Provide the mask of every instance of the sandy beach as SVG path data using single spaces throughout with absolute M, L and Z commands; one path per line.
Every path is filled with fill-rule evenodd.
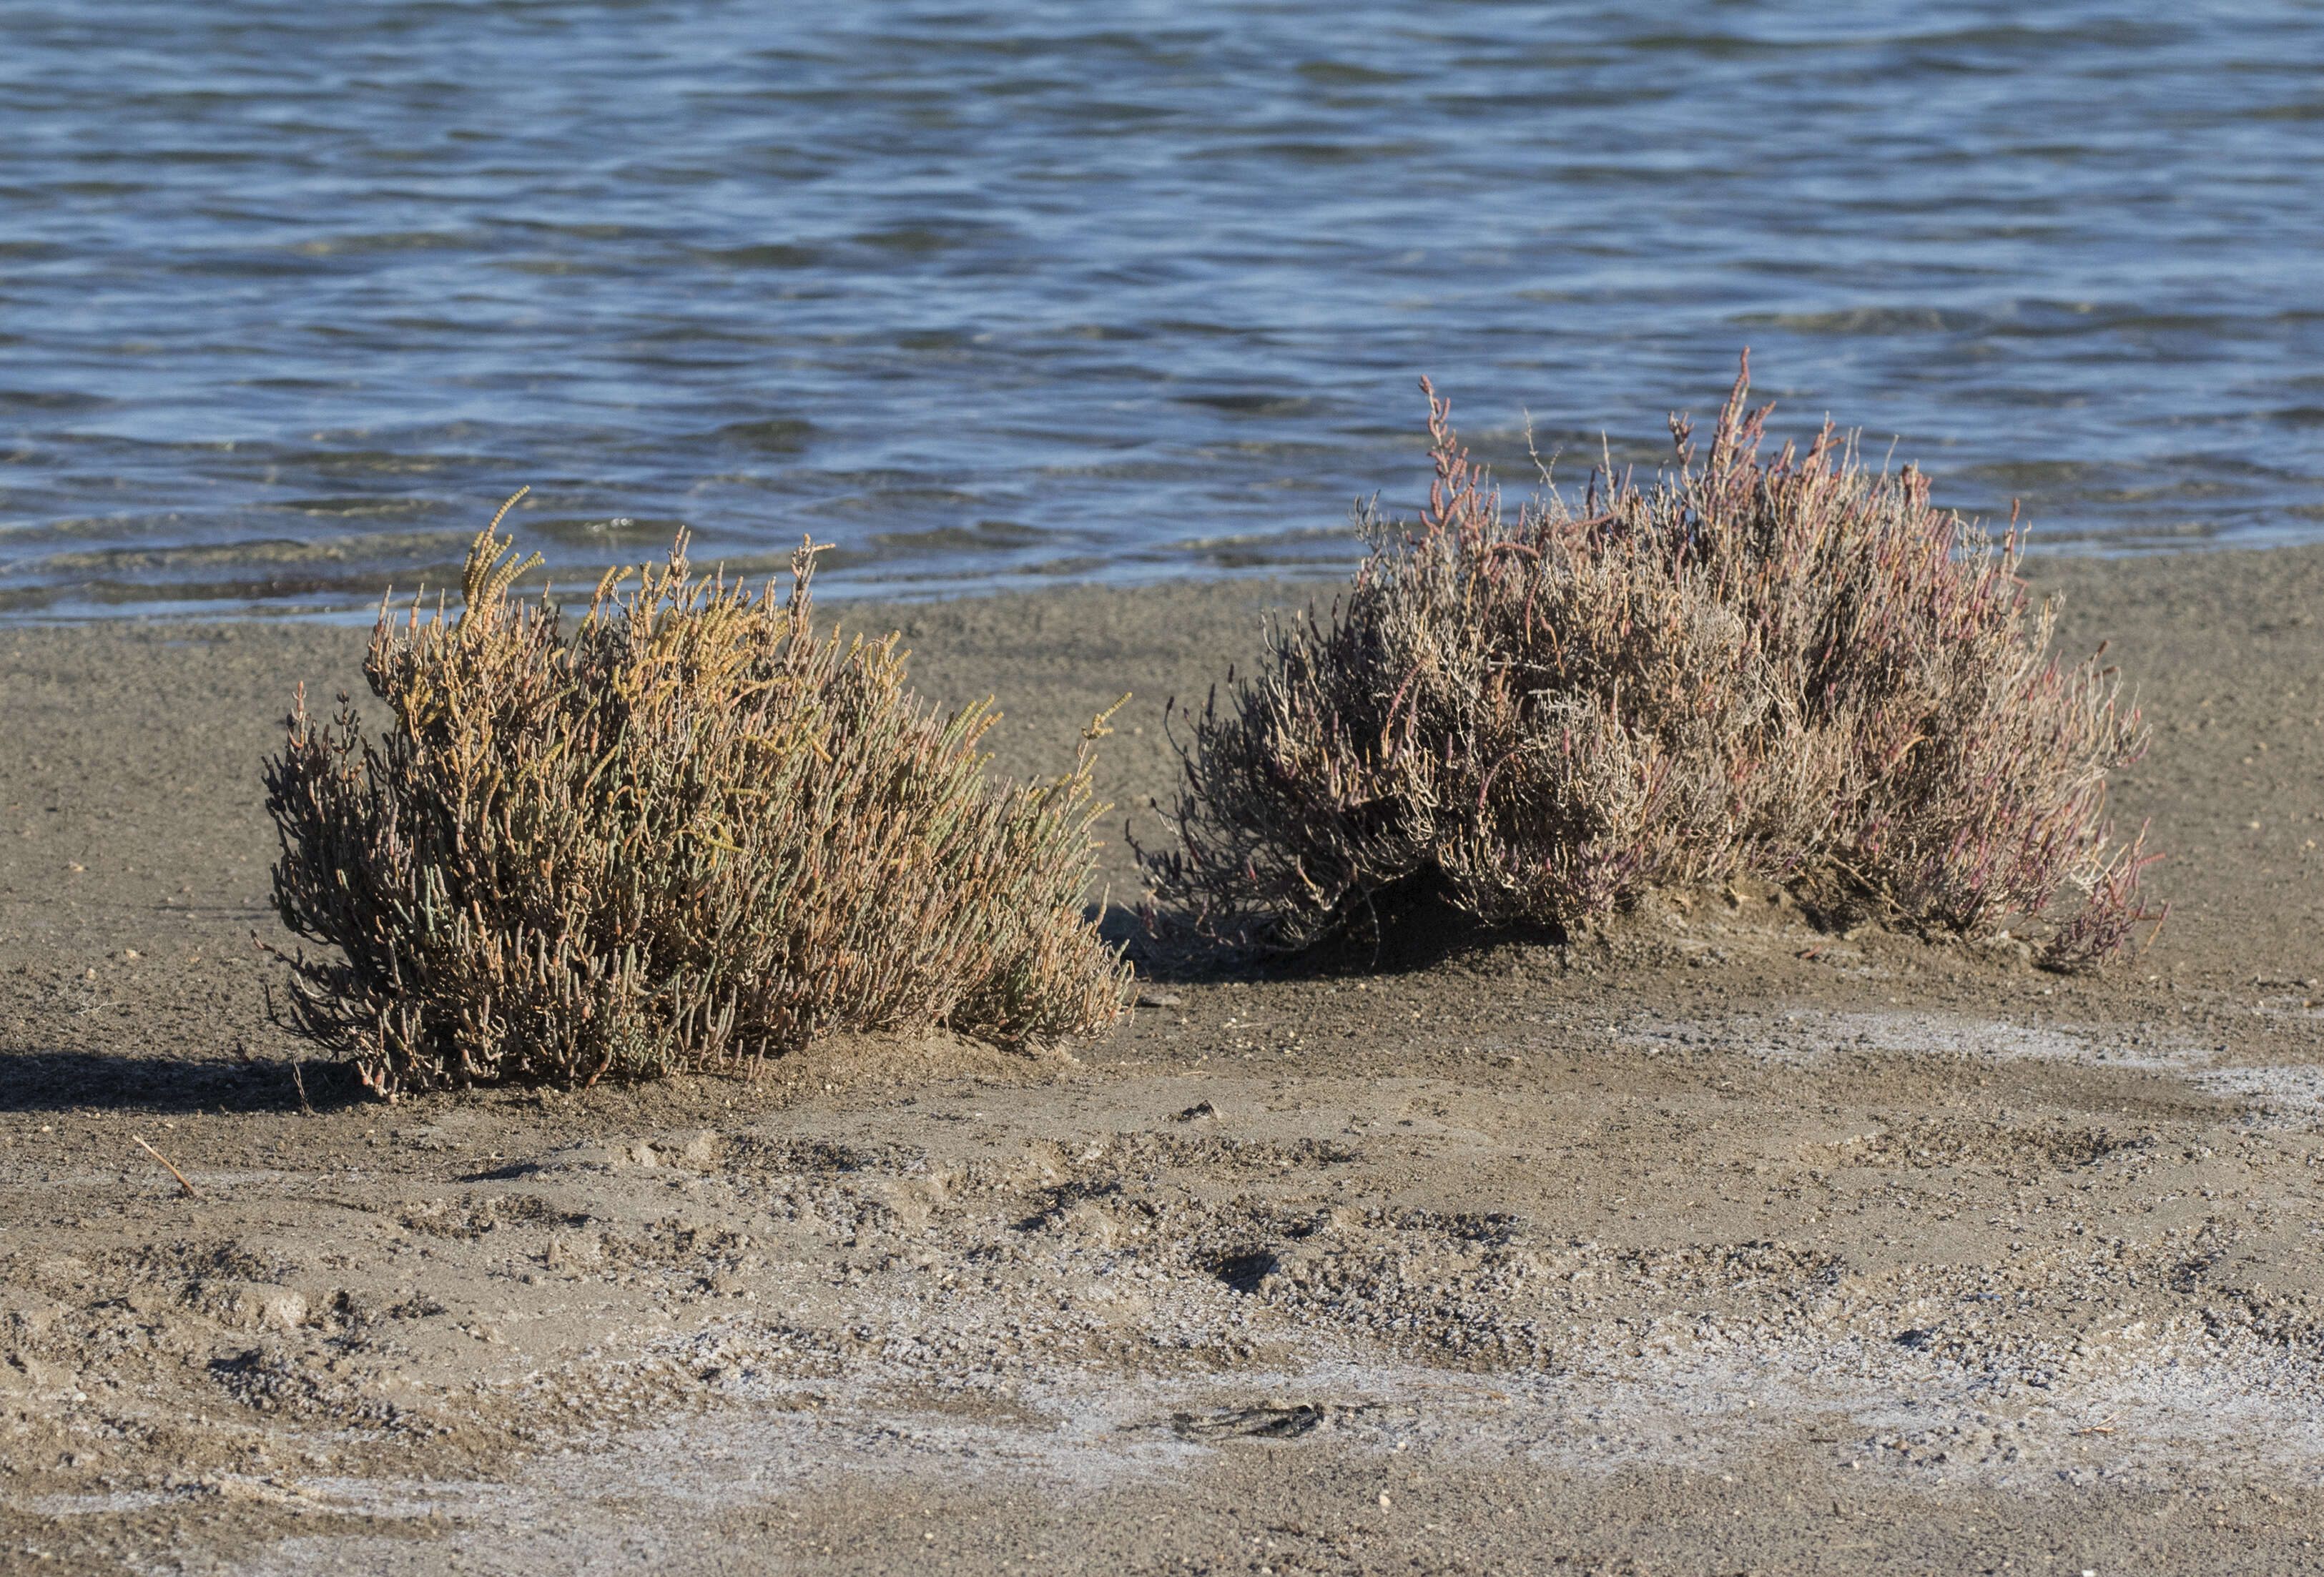
M 1033 1059 L 937 1039 L 834 1041 L 747 1080 L 363 1101 L 266 1017 L 280 976 L 259 770 L 295 685 L 358 692 L 362 631 L 303 626 L 121 624 L 0 631 L 0 1568 L 57 1572 L 2279 1572 L 2315 1568 L 2324 1514 L 2324 551 L 2034 562 L 2036 588 L 2066 595 L 2065 649 L 2109 641 L 2155 729 L 2153 752 L 2115 785 L 2118 827 L 2153 821 L 2153 888 L 2174 910 L 2150 951 L 2095 978 L 2037 972 L 2014 940 L 1939 945 L 1872 930 L 1826 935 L 1775 891 L 1680 894 L 1572 943 L 1431 930 L 1380 964 L 1152 979 L 1113 1034 Z M 1174 773 L 1162 711 L 1259 654 L 1262 610 L 1331 589 L 1238 582 L 830 610 L 848 622 L 906 630 L 918 689 L 948 703 L 999 696 L 996 771 L 1055 770 L 1090 713 L 1132 691 L 1102 761 L 1111 899 L 1135 894 L 1121 823 L 1155 840 Z

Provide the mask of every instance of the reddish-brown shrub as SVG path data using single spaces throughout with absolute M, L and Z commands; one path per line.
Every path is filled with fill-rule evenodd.
M 1145 857 L 1159 901 L 1204 936 L 1288 949 L 1367 918 L 1382 889 L 1429 873 L 1480 919 L 1571 924 L 1607 914 L 1651 886 L 1753 876 L 1826 885 L 1904 923 L 1968 933 L 2078 897 L 2048 956 L 2061 967 L 2089 963 L 2118 949 L 2141 917 L 2136 876 L 2153 856 L 2109 842 L 2103 820 L 2107 772 L 2141 754 L 2146 737 L 2111 670 L 2052 656 L 2052 609 L 2027 610 L 2015 526 L 2002 543 L 1932 504 L 1923 473 L 1864 470 L 1850 442 L 1828 426 L 1806 451 L 1761 456 L 1766 408 L 1747 412 L 1748 361 L 1703 456 L 1676 417 L 1677 466 L 1648 488 L 1596 476 L 1579 512 L 1552 489 L 1508 521 L 1426 381 L 1435 476 L 1419 530 L 1408 533 L 1361 514 L 1371 553 L 1327 620 L 1310 613 L 1275 627 L 1266 670 L 1188 715 L 1176 850 Z

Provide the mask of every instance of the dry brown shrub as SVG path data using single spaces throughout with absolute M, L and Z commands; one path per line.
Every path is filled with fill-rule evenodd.
M 1808 449 L 1761 456 L 1766 408 L 1747 411 L 1748 360 L 1703 456 L 1676 417 L 1677 465 L 1648 488 L 1596 474 L 1580 511 L 1551 488 L 1509 522 L 1426 380 L 1435 476 L 1419 530 L 1407 533 L 1360 510 L 1370 555 L 1327 620 L 1309 613 L 1275 627 L 1264 671 L 1187 713 L 1175 851 L 1143 856 L 1165 919 L 1217 941 L 1287 950 L 1375 921 L 1383 890 L 1425 876 L 1480 920 L 1572 925 L 1608 914 L 1651 887 L 1754 876 L 1819 885 L 1909 925 L 1968 933 L 2078 897 L 2046 957 L 2062 967 L 2089 964 L 2119 949 L 2142 918 L 2137 876 L 2153 856 L 2109 841 L 2103 817 L 2107 773 L 2142 753 L 2147 737 L 2112 670 L 2052 656 L 2052 607 L 2028 611 L 2015 525 L 2003 541 L 1931 505 L 1923 474 L 1866 471 L 1849 439 L 1828 426 Z
M 988 787 L 977 743 L 997 717 L 981 705 L 943 717 L 908 692 L 898 637 L 847 643 L 814 634 L 808 590 L 812 553 L 796 555 L 788 599 L 690 573 L 684 540 L 626 596 L 609 572 L 568 642 L 557 609 L 511 596 L 520 566 L 487 527 L 469 554 L 458 617 L 380 616 L 364 671 L 392 721 L 375 743 L 351 706 L 320 723 L 300 702 L 265 779 L 282 850 L 273 873 L 275 907 L 290 930 L 335 951 L 295 961 L 291 1024 L 355 1064 L 381 1094 L 503 1080 L 578 1082 L 733 1066 L 836 1030 L 937 1025 L 1002 1043 L 1052 1039 L 1103 1026 L 1120 1012 L 1127 969 L 1082 912 L 1093 866 L 1092 725 L 1071 772 L 1026 787 Z

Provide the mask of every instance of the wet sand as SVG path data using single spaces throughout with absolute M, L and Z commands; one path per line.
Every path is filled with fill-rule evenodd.
M 0 632 L 0 1545 L 11 1571 L 999 1571 L 1191 1572 L 2285 1571 L 2314 1564 L 2324 1454 L 2317 1193 L 2324 1153 L 2324 967 L 2318 944 L 2324 813 L 2324 553 L 2038 564 L 2037 584 L 2067 591 L 2070 648 L 2108 637 L 2157 727 L 2154 751 L 2116 785 L 2122 823 L 2152 819 L 2172 918 L 2150 953 L 2095 980 L 2039 974 L 2011 948 L 1822 934 L 1773 894 L 1681 894 L 1582 944 L 1443 936 L 1368 970 L 1149 982 L 1131 1022 L 1047 1059 L 930 1041 L 834 1041 L 752 1082 L 355 1102 L 265 1020 L 268 830 L 256 772 L 292 685 L 353 687 L 360 632 L 299 628 L 130 627 Z M 1259 609 L 1301 589 L 1236 585 L 1056 593 L 847 613 L 907 629 L 922 692 L 951 701 L 1001 696 L 1001 770 L 1055 766 L 1089 712 L 1131 689 L 1101 785 L 1147 837 L 1172 774 L 1159 710 L 1258 652 Z

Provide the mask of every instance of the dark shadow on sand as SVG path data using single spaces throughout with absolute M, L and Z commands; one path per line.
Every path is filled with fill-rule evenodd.
M 76 1050 L 0 1048 L 0 1112 L 132 1111 L 188 1115 L 198 1110 L 238 1114 L 324 1112 L 367 1098 L 351 1068 L 343 1064 L 231 1059 L 178 1059 L 157 1057 L 124 1057 Z
M 1432 868 L 1378 892 L 1324 939 L 1296 953 L 1268 954 L 1159 940 L 1149 932 L 1141 915 L 1120 906 L 1110 906 L 1097 922 L 1104 940 L 1127 949 L 1140 980 L 1167 985 L 1219 981 L 1272 979 L 1339 980 L 1422 974 L 1512 951 L 1563 949 L 1571 940 L 1563 929 L 1553 925 L 1489 925 L 1456 906 L 1442 877 Z

